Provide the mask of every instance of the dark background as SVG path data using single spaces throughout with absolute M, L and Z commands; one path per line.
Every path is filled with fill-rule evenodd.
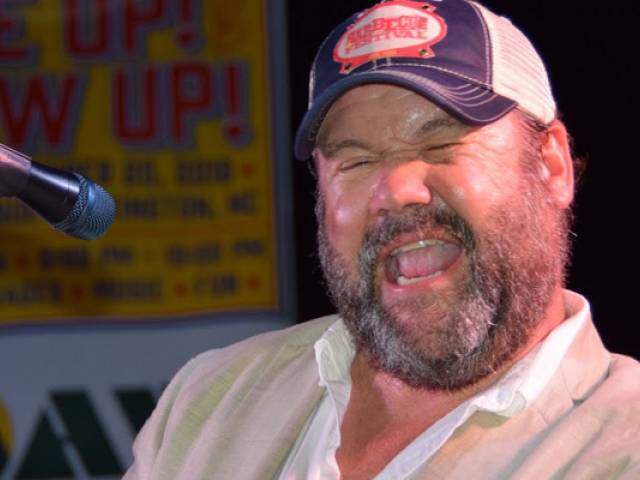
M 610 350 L 640 358 L 639 320 L 634 308 L 638 247 L 635 231 L 638 186 L 637 117 L 639 98 L 636 65 L 639 58 L 640 6 L 630 1 L 587 4 L 579 1 L 543 2 L 530 0 L 506 1 L 495 0 L 483 3 L 492 10 L 508 17 L 526 33 L 540 52 L 550 73 L 553 90 L 564 121 L 575 140 L 575 153 L 586 159 L 587 168 L 576 198 L 574 233 L 574 253 L 568 286 L 590 299 L 596 324 Z M 292 126 L 292 136 L 306 108 L 308 71 L 319 44 L 331 29 L 351 14 L 373 4 L 365 1 L 289 1 L 288 12 Z M 315 182 L 306 163 L 294 161 L 293 171 L 299 322 L 335 311 L 327 299 L 315 252 L 315 219 L 313 213 Z

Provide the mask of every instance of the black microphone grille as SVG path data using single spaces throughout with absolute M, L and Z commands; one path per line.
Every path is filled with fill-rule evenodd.
M 88 180 L 79 174 L 75 174 L 80 184 L 78 197 L 72 209 L 64 219 L 57 223 L 53 224 L 54 228 L 64 233 L 86 240 L 92 240 L 97 238 L 104 234 L 111 225 L 114 219 L 116 211 L 115 202 L 110 194 L 100 186 Z

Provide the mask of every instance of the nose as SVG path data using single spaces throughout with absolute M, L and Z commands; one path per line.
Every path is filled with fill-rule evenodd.
M 425 161 L 417 160 L 394 162 L 381 172 L 373 188 L 369 204 L 370 214 L 374 217 L 385 216 L 388 212 L 400 211 L 403 207 L 414 204 L 429 204 L 432 200 L 432 193 L 427 183 L 429 165 Z

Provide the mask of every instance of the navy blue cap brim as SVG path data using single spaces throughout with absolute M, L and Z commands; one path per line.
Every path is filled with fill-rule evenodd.
M 354 72 L 327 88 L 314 102 L 303 118 L 296 135 L 294 147 L 295 156 L 300 160 L 306 160 L 311 156 L 320 124 L 330 107 L 343 93 L 357 86 L 374 83 L 392 84 L 409 89 L 426 98 L 465 124 L 479 126 L 494 122 L 516 107 L 517 103 L 512 100 L 497 94 L 485 86 L 438 70 L 422 66 L 411 67 L 395 65 L 362 72 Z

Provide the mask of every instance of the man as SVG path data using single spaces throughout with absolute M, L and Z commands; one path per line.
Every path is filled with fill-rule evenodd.
M 586 299 L 563 288 L 574 174 L 567 133 L 557 116 L 544 66 L 528 40 L 506 20 L 466 0 L 417 1 L 390 0 L 351 17 L 332 32 L 319 50 L 311 74 L 310 106 L 296 137 L 296 155 L 302 159 L 312 156 L 317 173 L 320 258 L 330 292 L 340 314 L 262 336 L 201 355 L 185 366 L 172 381 L 135 444 L 136 461 L 126 479 L 365 479 L 498 478 L 531 479 L 640 478 L 640 366 L 635 360 L 606 352 L 594 328 Z

